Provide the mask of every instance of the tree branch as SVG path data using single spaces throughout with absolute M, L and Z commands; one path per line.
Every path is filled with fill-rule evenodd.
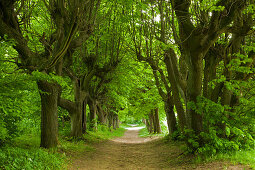
M 76 107 L 75 109 L 75 103 L 69 100 L 65 99 L 64 99 L 60 97 L 58 101 L 58 105 L 63 108 L 67 110 L 69 113 L 70 114 L 71 114 L 75 111 Z

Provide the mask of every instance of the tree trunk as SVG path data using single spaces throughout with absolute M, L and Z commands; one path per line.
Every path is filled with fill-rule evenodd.
M 113 129 L 115 129 L 119 128 L 119 123 L 118 114 L 114 114 L 113 117 Z
M 47 82 L 48 81 L 38 81 L 37 83 L 41 99 L 41 142 L 40 146 L 46 148 L 50 148 L 57 147 L 58 139 L 58 117 L 57 113 L 58 107 L 57 109 L 58 93 L 58 87 L 56 84 Z
M 87 122 L 87 116 L 86 112 L 87 104 L 87 100 L 86 98 L 83 102 L 82 111 L 82 132 L 83 134 L 86 133 L 87 129 L 87 124 L 86 126 Z
M 211 47 L 211 48 L 206 55 L 204 60 L 205 60 L 204 76 L 203 85 L 203 96 L 209 99 L 213 98 L 212 97 L 213 88 L 212 88 L 208 86 L 209 82 L 216 78 L 216 69 L 219 62 L 220 61 L 216 54 L 216 56 L 215 57 L 215 52 L 213 51 L 220 50 L 216 47 Z
M 107 120 L 106 115 L 104 111 L 100 105 L 97 105 L 97 110 L 98 120 L 100 123 L 101 124 L 106 125 L 106 118 Z
M 116 115 L 116 128 L 119 128 L 119 123 L 120 123 L 118 115 Z
M 81 128 L 82 122 L 81 123 L 82 119 L 82 115 L 80 110 L 77 110 L 77 111 L 70 115 L 71 119 L 71 136 L 74 137 L 78 137 L 82 136 L 82 126 Z
M 151 121 L 150 123 L 150 119 L 146 119 L 145 121 L 146 127 L 149 133 L 151 134 L 153 131 L 153 126 Z
M 187 124 L 185 113 L 182 102 L 181 102 L 179 93 L 178 77 L 175 76 L 178 76 L 174 74 L 174 70 L 173 65 L 172 58 L 174 54 L 174 53 L 171 48 L 170 51 L 166 52 L 165 55 L 165 59 L 164 61 L 166 65 L 168 74 L 168 78 L 171 85 L 173 96 L 174 105 L 175 105 L 177 111 L 177 115 L 179 120 L 179 126 L 182 132 L 184 132 L 184 129 Z
M 90 109 L 89 120 L 90 124 L 89 122 L 89 129 L 92 130 L 96 130 L 97 128 L 96 112 L 97 112 L 95 101 L 89 99 L 88 101 L 89 109 Z
M 116 123 L 117 125 L 116 120 L 117 122 L 116 118 L 116 114 L 114 114 L 113 117 L 113 129 L 116 130 Z
M 149 115 L 149 117 L 148 121 L 149 119 L 148 123 L 149 127 L 148 125 L 149 128 L 148 129 L 149 133 L 153 133 L 154 129 L 154 123 L 153 125 L 154 119 L 153 113 L 152 111 Z
M 112 125 L 113 127 L 113 113 L 111 111 L 107 114 L 108 122 L 108 126 L 110 129 Z
M 154 133 L 162 133 L 160 122 L 159 117 L 159 109 L 157 108 L 153 111 L 155 111 L 154 114 Z
M 82 90 L 80 83 L 80 80 L 76 81 L 74 81 L 75 103 L 75 112 L 72 116 L 71 114 L 71 127 L 72 127 L 71 131 L 71 135 L 75 137 L 81 137 L 82 135 L 82 123 L 83 107 L 83 103 L 85 98 L 85 94 Z
M 221 93 L 223 86 L 224 88 L 224 84 L 225 83 L 221 82 L 219 83 L 218 83 L 214 89 L 212 91 L 211 96 L 211 100 L 216 103 L 217 103 Z
M 175 114 L 173 109 L 174 109 L 173 103 L 172 105 L 171 102 L 167 99 L 168 100 L 164 102 L 164 107 L 166 115 L 167 120 L 168 130 L 170 135 L 174 133 L 176 130 L 177 132 L 177 127 Z
M 153 117 L 152 119 L 153 121 L 153 133 L 157 133 L 157 125 L 155 117 L 155 110 L 153 109 L 152 108 L 151 113 Z
M 83 133 L 83 125 L 81 124 L 85 123 L 81 121 L 83 121 L 83 114 L 84 108 L 83 110 L 84 105 L 83 105 L 85 97 L 85 93 L 81 90 L 79 83 L 79 81 L 75 81 L 74 83 L 75 89 L 74 87 L 75 93 L 75 102 L 65 99 L 59 98 L 58 105 L 68 111 L 71 119 L 71 136 L 74 137 L 81 137 Z
M 58 103 L 60 107 L 61 107 L 67 110 L 69 113 L 71 120 L 71 136 L 74 137 L 81 137 L 83 132 L 82 131 L 82 106 L 80 104 L 82 103 L 76 103 L 69 100 L 64 99 L 60 98 Z
M 187 92 L 187 102 L 196 104 L 197 102 L 197 97 L 200 96 L 201 96 L 202 88 L 202 84 L 203 64 L 203 55 L 199 53 L 196 53 L 189 57 L 191 58 L 188 65 L 189 69 Z M 191 120 L 190 121 L 192 122 L 189 122 L 192 128 L 196 134 L 200 134 L 200 131 L 201 133 L 203 129 L 202 120 L 202 115 L 198 113 L 193 109 L 192 108 L 188 108 L 187 110 Z

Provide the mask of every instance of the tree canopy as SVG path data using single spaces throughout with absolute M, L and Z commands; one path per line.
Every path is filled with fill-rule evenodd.
M 6 144 L 16 136 L 29 131 L 29 126 L 36 133 L 41 132 L 41 147 L 48 148 L 55 148 L 58 144 L 58 135 L 61 122 L 68 122 L 70 126 L 70 135 L 75 138 L 79 138 L 89 131 L 96 131 L 99 124 L 117 129 L 120 122 L 143 121 L 150 132 L 161 133 L 160 124 L 155 122 L 166 121 L 169 135 L 176 140 L 185 140 L 190 152 L 213 154 L 226 150 L 234 150 L 255 148 L 255 109 L 254 105 L 255 83 L 254 79 L 255 49 L 255 2 L 251 0 L 151 0 L 42 0 L 0 0 L 0 7 L 0 145 Z

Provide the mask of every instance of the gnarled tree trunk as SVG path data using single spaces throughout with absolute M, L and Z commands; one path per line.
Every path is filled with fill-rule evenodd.
M 58 94 L 59 90 L 57 85 L 56 84 L 41 80 L 37 82 L 38 87 L 40 91 L 41 103 L 41 142 L 40 146 L 46 148 L 50 148 L 57 147 L 58 139 L 58 119 L 57 108 Z

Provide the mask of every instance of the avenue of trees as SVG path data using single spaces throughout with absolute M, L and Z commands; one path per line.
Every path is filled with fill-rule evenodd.
M 79 138 L 89 131 L 96 131 L 98 126 L 104 125 L 111 129 L 118 129 L 120 121 L 126 122 L 131 116 L 137 120 L 143 120 L 150 133 L 161 133 L 162 129 L 160 124 L 163 120 L 167 121 L 169 137 L 175 140 L 184 140 L 191 152 L 214 154 L 219 151 L 230 150 L 249 149 L 255 147 L 255 83 L 254 79 L 255 49 L 255 0 L 99 0 L 0 0 L 0 141 L 0 145 L 4 145 L 13 138 L 31 127 L 38 127 L 33 133 L 41 133 L 41 148 L 57 148 L 59 128 L 65 126 L 65 122 L 70 122 L 70 137 Z

